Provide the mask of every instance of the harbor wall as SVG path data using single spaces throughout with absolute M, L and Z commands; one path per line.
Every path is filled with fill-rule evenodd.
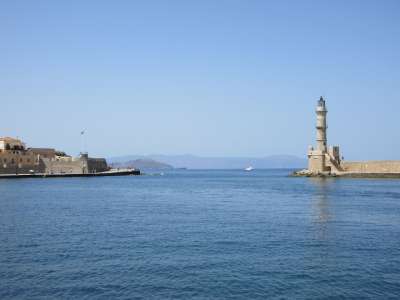
M 85 168 L 85 164 L 80 160 L 70 161 L 56 161 L 47 159 L 43 159 L 44 163 L 46 166 L 46 173 L 53 174 L 65 174 L 80 173 L 84 173 Z
M 4 150 L 0 149 L 0 174 L 13 174 L 30 173 L 31 171 L 36 172 L 44 172 L 45 166 L 39 157 L 34 153 L 30 151 L 20 150 Z
M 106 160 L 103 158 L 92 158 L 88 156 L 88 153 L 81 153 L 79 157 L 74 158 L 61 151 L 57 151 L 52 148 L 26 148 L 25 144 L 18 139 L 4 137 L 0 139 L 0 174 L 7 175 L 40 173 L 41 174 L 84 174 L 95 173 L 107 171 L 110 169 L 107 164 Z
M 84 156 L 80 158 L 68 161 L 60 160 L 54 160 L 42 159 L 45 163 L 46 167 L 46 172 L 50 174 L 70 174 L 74 173 L 79 174 L 83 174 L 101 172 L 107 171 L 110 168 L 108 168 L 106 160 L 101 158 L 88 158 Z
M 101 172 L 107 171 L 109 169 L 106 160 L 103 158 L 89 158 L 88 157 L 87 162 L 88 169 L 90 173 Z
M 348 162 L 342 161 L 341 164 L 344 172 L 353 173 L 383 173 L 381 174 L 388 173 L 400 173 L 400 161 L 368 161 L 352 162 Z
M 28 164 L 0 165 L 0 174 L 28 174 L 32 172 L 37 173 L 41 173 L 45 172 L 46 167 L 44 163 L 40 160 L 38 163 L 32 164 Z

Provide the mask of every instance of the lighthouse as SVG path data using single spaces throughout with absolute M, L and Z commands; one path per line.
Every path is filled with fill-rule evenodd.
M 316 150 L 311 145 L 308 151 L 308 171 L 314 174 L 329 173 L 333 172 L 338 173 L 342 171 L 339 148 L 338 146 L 333 146 L 328 148 L 327 141 L 327 110 L 325 101 L 322 96 L 317 103 L 316 112 L 317 119 L 316 126 Z
M 315 174 L 323 173 L 328 171 L 326 158 L 327 150 L 327 110 L 325 101 L 322 96 L 317 103 L 316 112 L 317 117 L 316 128 L 316 140 L 317 144 L 315 149 L 311 146 L 309 147 L 308 156 L 308 170 Z
M 308 169 L 304 169 L 293 173 L 293 176 L 321 177 L 332 176 L 344 176 L 358 178 L 400 178 L 400 161 L 358 161 L 354 162 L 345 161 L 341 155 L 339 146 L 328 145 L 327 140 L 327 114 L 328 112 L 325 99 L 321 97 L 317 101 L 317 105 L 315 110 L 316 116 L 316 125 L 314 117 L 309 121 L 310 128 L 316 128 L 316 147 L 309 146 L 307 154 L 308 158 Z
M 318 102 L 316 110 L 317 118 L 317 122 L 316 126 L 317 132 L 317 150 L 321 151 L 322 153 L 326 153 L 327 151 L 327 111 L 328 113 L 326 106 L 325 101 L 322 96 L 321 96 Z

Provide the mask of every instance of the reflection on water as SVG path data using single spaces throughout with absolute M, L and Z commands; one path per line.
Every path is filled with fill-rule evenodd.
M 315 189 L 313 196 L 312 202 L 313 210 L 313 222 L 317 228 L 318 234 L 319 239 L 326 239 L 329 229 L 329 223 L 333 218 L 332 211 L 330 205 L 330 196 L 329 198 L 331 188 L 334 181 L 329 179 L 321 178 L 312 178 L 311 181 Z

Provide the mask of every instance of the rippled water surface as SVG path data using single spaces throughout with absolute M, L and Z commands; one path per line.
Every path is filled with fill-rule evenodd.
M 98 298 L 105 299 L 247 299 L 286 298 L 290 299 L 335 298 L 400 299 L 400 180 L 375 180 L 287 178 L 288 171 L 257 170 L 253 172 L 233 171 L 183 171 L 166 172 L 163 176 L 45 179 L 0 180 L 0 299 L 33 299 L 46 298 L 67 299 Z

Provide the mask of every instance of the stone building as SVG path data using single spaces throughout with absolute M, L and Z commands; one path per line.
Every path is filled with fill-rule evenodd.
M 50 148 L 26 148 L 25 143 L 18 139 L 8 137 L 4 137 L 0 139 L 0 174 L 30 174 L 34 173 L 45 174 L 82 174 L 103 172 L 109 170 L 106 160 L 103 158 L 90 158 L 86 152 L 77 157 L 72 157 L 67 155 L 63 152 Z
M 40 172 L 44 172 L 44 165 L 41 160 L 39 155 L 31 151 L 27 150 L 24 143 L 18 139 L 7 137 L 3 137 L 5 138 L 0 138 L 0 174 L 10 174 L 23 173 Z

